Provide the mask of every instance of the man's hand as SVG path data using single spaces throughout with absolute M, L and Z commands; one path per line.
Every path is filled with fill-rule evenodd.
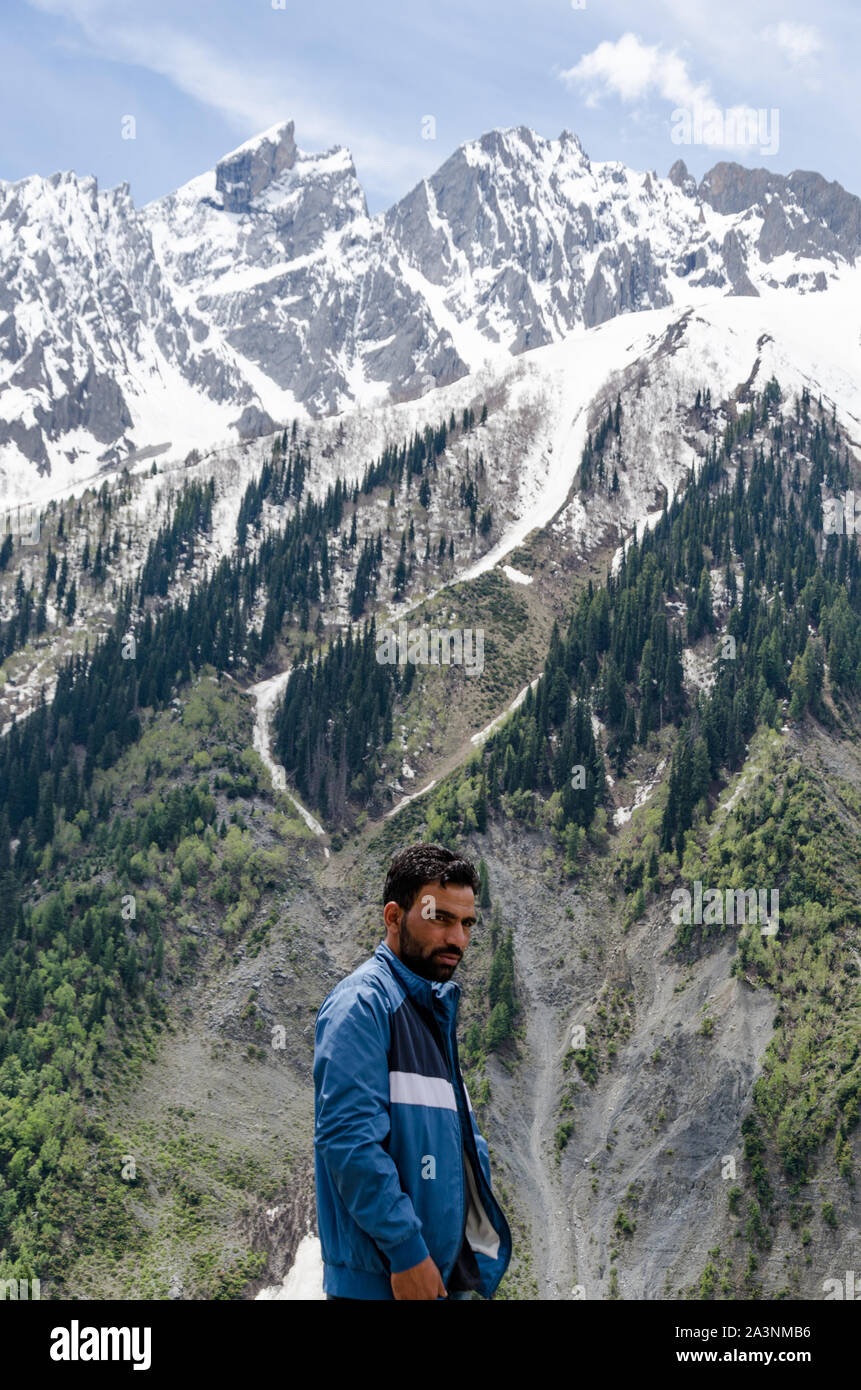
M 428 1255 L 423 1261 L 409 1269 L 396 1273 L 392 1273 L 390 1277 L 395 1300 L 420 1300 L 429 1301 L 448 1296 L 439 1271 L 432 1257 Z

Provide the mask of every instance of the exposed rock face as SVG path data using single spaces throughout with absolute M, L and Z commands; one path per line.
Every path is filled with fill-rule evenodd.
M 216 166 L 216 189 L 222 196 L 224 210 L 237 214 L 250 212 L 252 201 L 285 171 L 292 168 L 296 160 L 297 151 L 294 139 L 294 125 L 291 121 L 262 138 L 251 142 L 220 161 Z
M 727 232 L 721 249 L 726 272 L 731 288 L 730 293 L 737 295 L 757 295 L 757 291 L 751 283 L 745 270 L 745 248 L 736 231 L 732 230 Z
M 250 439 L 273 433 L 276 427 L 270 416 L 256 406 L 252 405 L 245 408 L 238 420 L 233 422 L 240 439 Z
M 318 417 L 360 402 L 410 398 L 459 378 L 489 356 L 527 351 L 624 313 L 694 301 L 704 290 L 755 296 L 763 285 L 798 293 L 824 290 L 855 261 L 861 241 L 861 202 L 838 185 L 806 171 L 784 176 L 721 162 L 697 185 L 680 159 L 664 179 L 614 163 L 593 163 L 570 131 L 551 141 L 525 127 L 494 131 L 464 145 L 386 213 L 371 220 L 351 156 L 343 147 L 312 155 L 298 149 L 291 121 L 274 127 L 222 158 L 214 169 L 143 209 L 135 209 L 127 184 L 100 193 L 95 178 L 64 174 L 0 185 L 0 489 L 77 457 L 83 473 L 96 461 L 169 439 L 179 452 L 207 440 L 290 420 L 304 409 Z
M 764 219 L 757 250 L 765 261 L 789 252 L 802 257 L 824 256 L 832 260 L 843 259 L 853 265 L 861 244 L 861 199 L 843 189 L 839 183 L 827 181 L 817 173 L 800 171 L 784 176 L 762 169 L 748 169 L 735 163 L 718 163 L 703 179 L 698 190 L 701 199 L 721 215 L 734 215 L 754 210 Z
M 667 174 L 670 182 L 690 196 L 695 196 L 697 192 L 696 180 L 690 175 L 683 160 L 679 159 L 673 165 Z
M 75 429 L 85 430 L 101 443 L 110 443 L 133 424 L 120 387 L 114 379 L 96 369 L 92 361 L 83 379 L 75 385 L 74 389 L 58 400 L 55 407 L 44 419 L 52 438 Z
M 617 250 L 603 249 L 584 296 L 583 309 L 583 320 L 587 327 L 602 323 L 620 313 L 659 307 L 672 302 L 664 281 L 666 269 L 655 264 L 648 242 L 635 241 L 633 249 L 624 244 Z
M 267 1257 L 267 1273 L 254 1284 L 254 1293 L 260 1287 L 283 1280 L 293 1264 L 299 1244 L 305 1234 L 317 1234 L 313 1157 L 298 1164 L 289 1186 L 267 1205 L 262 1201 L 251 1210 L 246 1219 L 244 1233 L 253 1250 L 265 1253 Z

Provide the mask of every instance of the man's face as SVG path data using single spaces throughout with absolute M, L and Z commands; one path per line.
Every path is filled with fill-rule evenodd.
M 408 913 L 394 902 L 386 903 L 384 910 L 384 919 L 387 929 L 387 944 L 406 965 L 417 974 L 432 981 L 445 982 L 451 978 L 468 944 L 471 929 L 476 920 L 473 889 L 467 885 L 442 885 L 437 880 L 422 886 Z

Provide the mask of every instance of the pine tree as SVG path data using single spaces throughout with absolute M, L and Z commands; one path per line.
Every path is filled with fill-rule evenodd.
M 478 868 L 479 874 L 479 894 L 478 905 L 482 908 L 487 908 L 491 906 L 491 899 L 489 887 L 489 878 L 486 863 L 483 858 L 480 859 Z
M 77 587 L 74 577 L 68 590 L 64 607 L 64 612 L 67 619 L 70 623 L 74 620 L 77 607 Z

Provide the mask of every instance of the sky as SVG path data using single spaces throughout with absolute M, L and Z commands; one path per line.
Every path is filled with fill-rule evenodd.
M 223 154 L 274 123 L 294 119 L 296 142 L 306 152 L 344 144 L 351 150 L 372 214 L 385 208 L 442 164 L 458 145 L 496 127 L 526 125 L 547 138 L 573 130 L 592 160 L 614 160 L 662 174 L 680 157 L 698 179 L 721 158 L 782 172 L 812 168 L 861 195 L 861 106 L 857 98 L 861 21 L 860 0 L 820 0 L 816 6 L 786 0 L 344 0 L 2 0 L 0 115 L 0 179 L 69 170 L 95 175 L 103 189 L 127 180 L 140 206 L 212 167 Z

